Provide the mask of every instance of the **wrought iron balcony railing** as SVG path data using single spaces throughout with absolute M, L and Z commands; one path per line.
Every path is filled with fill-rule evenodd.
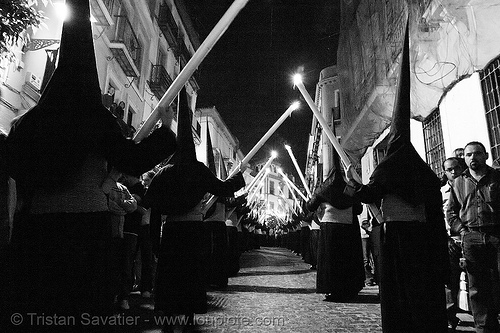
M 160 7 L 158 19 L 158 24 L 169 45 L 175 50 L 177 49 L 178 43 L 179 29 L 171 12 L 170 8 L 166 5 L 161 5 Z
M 112 16 L 113 8 L 115 0 L 91 0 L 91 12 L 93 17 L 97 20 L 97 24 L 103 26 L 109 26 L 114 24 Z
M 161 98 L 165 93 L 170 85 L 174 82 L 163 65 L 152 65 L 150 80 L 148 82 L 150 88 L 153 93 L 157 99 L 161 99 Z
M 142 52 L 142 47 L 139 40 L 136 35 L 130 22 L 127 17 L 128 16 L 120 15 L 115 17 L 117 18 L 116 25 L 117 25 L 114 37 L 109 46 L 114 57 L 120 65 L 126 76 L 133 77 L 140 77 L 140 72 Z

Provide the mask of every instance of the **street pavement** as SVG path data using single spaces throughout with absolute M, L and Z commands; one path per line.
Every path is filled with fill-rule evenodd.
M 303 262 L 301 258 L 287 249 L 268 247 L 262 248 L 243 253 L 240 262 L 241 268 L 237 276 L 229 279 L 228 287 L 223 290 L 212 290 L 208 292 L 209 308 L 207 314 L 196 315 L 194 319 L 195 325 L 190 327 L 192 332 L 214 333 L 247 332 L 382 332 L 378 291 L 378 287 L 365 287 L 353 301 L 347 303 L 327 302 L 322 294 L 316 294 L 315 289 L 316 271 L 309 269 L 310 265 Z M 130 298 L 131 309 L 121 314 L 123 320 L 119 332 L 161 333 L 161 321 L 166 319 L 153 311 L 154 307 L 152 300 L 144 299 L 137 294 L 132 294 Z M 471 314 L 459 314 L 461 321 L 457 332 L 474 332 Z

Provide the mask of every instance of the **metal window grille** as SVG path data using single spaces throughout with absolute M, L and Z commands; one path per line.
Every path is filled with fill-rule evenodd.
M 443 171 L 441 166 L 445 158 L 444 139 L 443 138 L 442 127 L 439 109 L 437 109 L 426 118 L 423 124 L 424 141 L 425 145 L 426 157 L 426 161 L 433 171 L 441 178 Z
M 498 163 L 500 159 L 500 94 L 500 56 L 489 63 L 484 70 L 480 72 L 480 79 L 484 103 L 491 150 L 491 154 L 493 161 Z

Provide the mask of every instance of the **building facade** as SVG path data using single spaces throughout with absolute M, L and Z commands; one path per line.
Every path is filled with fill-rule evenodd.
M 120 106 L 123 113 L 123 121 L 130 127 L 137 130 L 147 118 L 167 89 L 200 45 L 199 38 L 185 9 L 183 0 L 165 0 L 161 1 L 143 0 L 90 0 L 92 28 L 99 80 L 103 96 L 103 104 L 110 108 Z M 63 2 L 52 0 L 38 5 L 47 18 L 39 29 L 29 32 L 31 40 L 28 45 L 20 45 L 16 53 L 19 60 L 16 64 L 5 62 L 0 65 L 1 96 L 0 103 L 0 127 L 4 132 L 9 132 L 11 120 L 36 105 L 44 88 L 56 66 L 63 19 Z M 195 110 L 198 87 L 195 73 L 187 83 L 187 88 L 191 109 Z M 199 125 L 194 121 L 193 126 L 199 140 Z M 70 12 L 66 19 L 71 20 Z
M 200 125 L 200 134 L 202 139 L 202 143 L 196 146 L 196 152 L 198 160 L 206 162 L 208 160 L 207 156 L 208 150 L 207 151 L 208 139 L 207 132 L 208 130 L 216 166 L 222 163 L 229 174 L 233 168 L 237 168 L 244 157 L 239 147 L 239 141 L 231 132 L 215 107 L 199 108 L 195 111 L 196 123 Z M 243 168 L 242 171 L 247 185 L 253 178 L 250 174 L 250 169 Z
M 340 101 L 340 125 L 335 127 L 335 133 L 340 139 L 341 144 L 366 182 L 379 161 L 384 157 L 398 82 L 400 57 L 407 22 L 410 36 L 412 143 L 421 156 L 438 175 L 442 174 L 442 163 L 453 151 L 471 141 L 483 142 L 490 154 L 489 164 L 498 164 L 500 159 L 499 113 L 500 109 L 500 22 L 493 18 L 500 15 L 500 8 L 495 0 L 474 1 L 470 0 L 445 1 L 429 0 L 396 1 L 372 0 L 350 1 L 342 0 L 341 5 L 341 28 L 337 60 Z M 317 125 L 313 119 L 309 145 L 313 153 L 315 145 L 320 146 L 317 136 Z M 321 96 L 316 95 L 316 103 L 324 115 L 327 111 L 322 105 Z M 308 172 L 312 172 L 311 163 L 314 159 L 314 153 L 306 166 Z M 335 103 L 335 97 L 330 97 L 330 103 Z M 319 82 L 317 90 L 323 90 Z

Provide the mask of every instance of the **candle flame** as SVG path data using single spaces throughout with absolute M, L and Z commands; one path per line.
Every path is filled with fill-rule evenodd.
M 302 83 L 302 75 L 298 73 L 294 75 L 293 78 L 294 85 L 298 85 L 298 84 Z

